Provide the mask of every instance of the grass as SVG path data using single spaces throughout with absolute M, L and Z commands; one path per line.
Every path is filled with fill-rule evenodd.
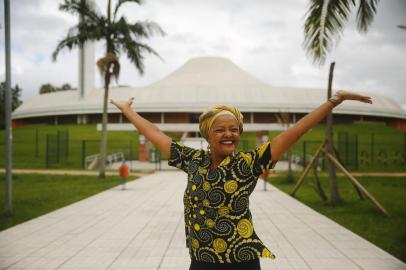
M 78 169 L 83 167 L 83 157 L 99 153 L 99 146 L 100 132 L 96 130 L 96 125 L 28 125 L 13 130 L 13 167 L 18 168 L 46 168 L 46 140 L 47 134 L 55 134 L 59 131 L 69 130 L 68 159 L 47 166 L 51 168 Z M 406 154 L 406 133 L 396 129 L 382 125 L 374 124 L 360 124 L 342 125 L 336 124 L 334 128 L 334 136 L 338 150 L 342 152 L 337 142 L 338 134 L 346 133 L 350 141 L 356 134 L 358 138 L 358 154 L 363 156 L 359 158 L 359 166 L 355 168 L 347 165 L 351 169 L 362 171 L 405 171 L 406 163 L 406 156 L 400 157 Z M 138 133 L 134 131 L 108 131 L 108 151 L 123 152 L 127 159 L 138 159 L 138 150 L 139 144 Z M 291 149 L 301 158 L 305 151 L 308 160 L 310 155 L 314 153 L 324 138 L 325 130 L 325 125 L 317 125 L 301 137 L 299 141 Z M 254 132 L 243 132 L 239 149 L 255 149 L 256 137 Z M 343 157 L 348 157 L 349 160 L 354 160 L 354 145 L 349 144 Z M 271 131 L 269 134 L 271 139 L 282 131 Z M 0 158 L 0 167 L 4 167 L 5 157 L 3 154 Z M 5 152 L 4 141 L 0 141 L 0 151 Z M 168 133 L 173 139 L 180 139 L 178 134 Z M 0 137 L 4 137 L 4 131 L 0 131 Z M 306 151 L 303 144 L 306 140 Z M 399 160 L 403 160 L 402 164 Z
M 13 174 L 13 215 L 7 215 L 2 211 L 0 218 L 0 230 L 2 230 L 68 205 L 118 185 L 120 183 L 118 177 L 108 176 L 103 180 L 97 178 L 97 176 L 83 176 L 61 175 L 27 174 Z M 0 173 L 0 201 L 4 202 L 5 175 Z
M 360 171 L 375 171 L 380 172 L 405 171 L 406 165 L 406 132 L 380 124 L 355 123 L 357 124 L 334 124 L 334 143 L 344 164 L 350 169 Z M 306 159 L 308 163 L 311 154 L 312 156 L 325 138 L 325 125 L 319 125 L 316 126 L 303 135 L 292 148 L 292 151 L 302 159 L 304 154 L 306 154 Z M 339 136 L 348 137 L 348 144 L 343 143 L 339 143 Z M 270 132 L 270 138 L 274 137 L 280 132 Z M 354 144 L 356 136 L 358 143 Z M 306 150 L 304 145 L 306 141 Z
M 406 199 L 406 177 L 356 177 L 360 182 L 386 209 L 390 213 L 391 217 L 386 217 L 375 209 L 367 199 L 360 201 L 356 192 L 350 183 L 345 178 L 338 177 L 340 192 L 344 202 L 338 206 L 334 206 L 329 202 L 324 202 L 312 188 L 313 178 L 309 175 L 296 194 L 296 198 L 320 213 L 326 216 L 359 235 L 395 256 L 406 263 Z M 293 190 L 294 184 L 286 184 L 284 178 L 278 177 L 273 177 L 269 179 L 273 185 L 285 192 L 289 193 Z M 320 177 L 325 192 L 329 195 L 327 177 Z M 299 179 L 299 175 L 295 175 L 295 179 Z
M 13 130 L 13 166 L 16 168 L 46 168 L 46 138 L 47 134 L 55 134 L 59 131 L 69 130 L 68 159 L 58 164 L 53 164 L 50 168 L 82 168 L 82 155 L 83 149 L 82 141 L 87 140 L 85 155 L 87 156 L 100 152 L 98 151 L 100 136 L 100 132 L 96 130 L 96 125 L 61 125 L 57 126 L 47 125 L 28 125 Z M 134 159 L 138 157 L 138 133 L 133 131 L 108 132 L 108 151 L 119 150 L 124 150 L 127 156 L 132 154 Z M 0 158 L 0 166 L 4 167 L 5 158 L 3 154 Z M 4 142 L 0 146 L 0 151 L 5 151 Z M 4 131 L 0 131 L 0 135 L 4 138 Z

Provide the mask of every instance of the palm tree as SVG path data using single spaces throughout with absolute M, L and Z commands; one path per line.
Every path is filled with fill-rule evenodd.
M 373 20 L 379 0 L 310 0 L 310 4 L 306 16 L 304 27 L 304 34 L 305 36 L 303 44 L 306 51 L 311 57 L 314 63 L 324 64 L 327 54 L 338 42 L 343 30 L 345 24 L 350 16 L 353 9 L 357 8 L 356 18 L 358 31 L 365 34 Z M 342 201 L 340 197 L 334 164 L 329 159 L 329 174 L 331 201 L 334 205 Z M 333 138 L 333 125 L 332 112 L 326 116 L 327 122 L 326 128 L 327 150 L 329 153 L 334 155 Z M 330 66 L 330 71 L 327 97 L 331 98 L 331 91 L 334 66 L 334 61 Z
M 305 18 L 304 31 L 305 37 L 303 45 L 314 62 L 319 62 L 320 64 L 324 64 L 327 54 L 338 42 L 343 30 L 344 26 L 351 14 L 353 9 L 357 8 L 356 18 L 357 28 L 360 33 L 366 33 L 376 14 L 376 8 L 379 0 L 310 0 L 310 4 Z
M 64 39 L 60 41 L 52 55 L 54 62 L 59 52 L 65 48 L 71 49 L 83 46 L 85 42 L 92 42 L 102 40 L 106 43 L 105 55 L 97 61 L 97 65 L 104 78 L 104 91 L 101 138 L 100 148 L 99 173 L 99 178 L 105 178 L 105 167 L 107 140 L 107 111 L 109 87 L 110 83 L 112 77 L 118 78 L 120 71 L 120 67 L 119 58 L 120 52 L 124 52 L 130 61 L 134 63 L 140 75 L 144 74 L 144 53 L 149 53 L 159 57 L 158 53 L 149 46 L 140 40 L 147 39 L 155 34 L 166 35 L 159 25 L 153 22 L 139 22 L 131 23 L 123 16 L 118 17 L 118 11 L 125 3 L 132 2 L 140 5 L 142 0 L 117 0 L 113 12 L 111 0 L 108 0 L 107 7 L 107 17 L 96 11 L 86 0 L 64 0 L 64 3 L 60 4 L 59 9 L 80 17 L 79 23 L 71 28 Z

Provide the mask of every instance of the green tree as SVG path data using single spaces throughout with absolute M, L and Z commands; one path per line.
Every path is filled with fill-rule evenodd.
M 48 83 L 41 85 L 39 90 L 39 94 L 42 94 L 54 92 L 56 91 L 56 87 L 50 84 L 51 83 Z
M 3 129 L 5 128 L 5 89 L 6 87 L 5 82 L 1 82 L 0 87 L 0 128 Z M 11 95 L 12 97 L 11 106 L 13 112 L 18 106 L 22 104 L 22 102 L 20 99 L 21 94 L 22 90 L 18 85 L 15 85 L 15 87 L 11 89 Z
M 72 86 L 68 83 L 63 84 L 60 88 L 59 87 L 57 91 L 59 91 L 72 90 Z
M 96 12 L 86 0 L 64 0 L 64 2 L 59 6 L 60 10 L 79 16 L 81 18 L 78 24 L 71 28 L 64 39 L 59 42 L 53 54 L 54 61 L 61 49 L 67 48 L 70 50 L 76 47 L 81 47 L 85 42 L 101 40 L 105 42 L 105 55 L 97 61 L 97 65 L 104 78 L 104 91 L 101 138 L 100 148 L 99 175 L 100 178 L 105 178 L 105 167 L 107 140 L 107 111 L 109 87 L 112 76 L 118 79 L 120 71 L 119 55 L 123 51 L 127 57 L 136 67 L 141 76 L 144 71 L 144 54 L 149 53 L 159 57 L 158 53 L 142 41 L 149 38 L 155 34 L 164 35 L 163 31 L 157 23 L 147 21 L 143 22 L 139 21 L 134 23 L 128 22 L 124 16 L 118 17 L 118 12 L 123 4 L 131 2 L 141 5 L 141 0 L 117 0 L 113 10 L 111 0 L 108 0 L 106 16 Z
M 345 24 L 348 20 L 353 10 L 357 8 L 356 19 L 358 32 L 366 33 L 376 13 L 376 8 L 379 0 L 310 0 L 310 4 L 306 15 L 304 27 L 304 40 L 303 44 L 305 49 L 312 59 L 314 63 L 324 64 L 327 54 L 335 47 L 339 40 Z M 329 178 L 330 184 L 331 202 L 336 205 L 342 201 L 339 193 L 338 182 L 336 176 L 335 165 L 328 159 Z M 326 147 L 328 152 L 334 155 L 333 136 L 333 121 L 332 114 L 330 112 L 325 119 L 327 119 L 326 132 L 327 143 Z M 334 61 L 330 66 L 330 71 L 328 87 L 328 97 L 331 97 L 332 82 L 334 66 Z
M 48 83 L 41 85 L 39 90 L 39 94 L 42 94 L 56 92 L 61 91 L 72 90 L 72 86 L 68 83 L 63 84 L 61 87 L 57 87 L 49 83 Z

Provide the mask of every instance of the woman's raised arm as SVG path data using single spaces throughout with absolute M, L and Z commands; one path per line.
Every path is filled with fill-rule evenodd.
M 125 101 L 120 101 L 110 100 L 110 102 L 122 111 L 122 112 L 127 118 L 137 129 L 141 133 L 156 147 L 165 154 L 169 156 L 170 154 L 170 148 L 172 139 L 161 131 L 157 126 L 142 117 L 131 109 L 131 105 L 133 102 L 134 98 L 130 98 L 129 100 Z
M 345 100 L 355 100 L 363 102 L 372 104 L 371 97 L 367 96 L 360 95 L 356 93 L 340 90 L 328 101 L 327 101 L 313 111 L 309 113 L 302 118 L 294 125 L 290 128 L 276 136 L 272 141 L 271 146 L 271 155 L 273 161 L 277 161 L 283 154 L 286 151 L 306 132 L 317 124 L 336 106 Z

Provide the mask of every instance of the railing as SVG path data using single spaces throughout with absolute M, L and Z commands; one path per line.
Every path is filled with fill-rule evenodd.
M 119 162 L 125 159 L 125 156 L 123 152 L 114 152 L 106 156 L 106 162 L 111 169 L 112 165 L 116 162 Z M 85 168 L 89 170 L 91 170 L 97 168 L 99 160 L 100 154 L 95 154 L 93 155 L 92 155 L 85 157 Z
M 114 164 L 112 163 L 123 161 L 125 158 L 125 156 L 123 152 L 114 152 L 116 153 L 112 153 L 107 156 L 106 160 L 110 168 Z

